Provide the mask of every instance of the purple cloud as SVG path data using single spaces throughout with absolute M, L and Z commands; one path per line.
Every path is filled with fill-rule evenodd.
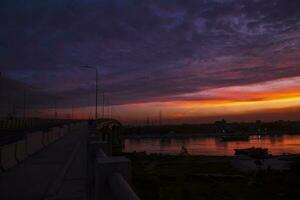
M 77 106 L 89 106 L 93 101 L 93 72 L 80 70 L 77 66 L 90 65 L 99 67 L 101 88 L 110 96 L 113 104 L 121 104 L 151 101 L 164 101 L 175 95 L 196 92 L 210 88 L 249 84 L 286 77 L 300 76 L 299 64 L 300 32 L 300 2 L 296 0 L 253 1 L 245 0 L 240 1 L 224 0 L 161 1 L 155 0 L 144 1 L 106 0 L 77 0 L 73 1 L 61 0 L 29 1 L 5 0 L 0 2 L 0 62 L 1 70 L 8 77 L 41 89 L 43 93 L 60 99 L 62 106 L 73 100 Z

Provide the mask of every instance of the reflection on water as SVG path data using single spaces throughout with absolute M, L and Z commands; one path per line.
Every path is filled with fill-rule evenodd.
M 255 147 L 259 147 L 268 148 L 270 153 L 274 155 L 279 155 L 287 153 L 292 154 L 300 154 L 300 135 L 283 135 L 279 136 L 251 136 L 249 141 L 236 141 L 224 142 L 218 138 L 213 137 L 185 138 L 161 138 L 133 139 L 124 139 L 123 152 L 131 152 L 135 151 L 140 152 L 144 151 L 148 153 L 178 154 L 180 152 L 183 145 L 187 148 L 189 153 L 195 155 L 234 155 L 234 149 L 246 148 Z

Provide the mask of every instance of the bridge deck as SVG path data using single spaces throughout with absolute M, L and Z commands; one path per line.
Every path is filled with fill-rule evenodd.
M 86 130 L 82 130 L 71 134 L 67 135 L 62 139 L 50 145 L 45 149 L 29 158 L 18 166 L 4 173 L 0 173 L 0 200 L 10 200 L 29 199 L 33 200 L 50 199 L 86 199 Z

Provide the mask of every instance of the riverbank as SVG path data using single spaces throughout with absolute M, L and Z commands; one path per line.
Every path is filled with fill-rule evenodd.
M 142 133 L 144 134 L 130 134 L 122 135 L 122 139 L 142 139 L 169 138 L 192 138 L 211 137 L 218 137 L 234 135 L 232 134 L 226 133 L 228 134 L 220 133 L 158 133 L 146 134 Z M 286 133 L 288 132 L 281 131 L 278 131 L 274 132 L 266 133 L 250 132 L 246 132 L 242 134 L 233 134 L 236 135 L 240 135 L 253 136 L 257 135 L 262 136 L 268 136 L 287 135 L 300 135 L 300 132 Z
M 198 136 L 202 135 L 206 136 L 235 134 L 252 135 L 263 135 L 284 134 L 288 133 L 292 134 L 296 133 L 300 133 L 300 122 L 296 121 L 283 121 L 263 122 L 259 120 L 255 122 L 227 122 L 224 120 L 208 124 L 179 124 L 151 125 L 129 126 L 125 126 L 123 130 L 123 135 L 127 137 L 172 137 L 188 135 L 191 136 L 197 135 Z
M 271 199 L 299 199 L 300 195 L 298 188 L 300 173 L 300 155 L 279 156 L 273 157 L 288 162 L 288 169 L 278 170 L 267 169 L 267 170 L 246 171 L 240 170 L 232 164 L 238 158 L 234 156 L 187 156 L 165 155 L 157 154 L 147 155 L 143 153 L 132 153 L 130 154 L 124 154 L 131 160 L 133 171 L 133 184 L 139 196 L 145 200 L 155 199 L 162 200 L 168 199 L 172 200 L 205 199 L 213 200 L 228 199 L 244 199 L 248 200 Z

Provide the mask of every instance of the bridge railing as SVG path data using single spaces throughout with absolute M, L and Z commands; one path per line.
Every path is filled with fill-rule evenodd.
M 109 178 L 109 185 L 116 200 L 139 200 L 139 198 L 128 183 L 123 177 L 120 173 L 113 173 Z
M 0 137 L 0 171 L 5 171 L 10 169 L 23 161 L 30 156 L 36 153 L 49 145 L 54 142 L 58 140 L 67 134 L 68 134 L 79 128 L 86 126 L 86 123 L 78 123 L 74 124 L 70 124 L 64 125 L 57 127 L 53 127 L 49 129 L 41 131 L 37 131 L 26 134 L 22 134 L 22 135 L 11 138 L 7 132 L 8 137 Z
M 38 129 L 46 127 L 50 127 L 63 125 L 72 122 L 71 120 L 55 119 L 48 119 L 28 118 L 24 119 L 22 118 L 0 118 L 0 131 L 12 131 L 23 130 L 34 129 Z
M 89 183 L 92 188 L 90 191 L 90 199 L 101 200 L 113 199 L 118 200 L 139 200 L 139 198 L 134 191 L 131 186 L 131 164 L 130 160 L 125 157 L 121 156 L 109 156 L 112 142 L 107 140 L 105 141 L 101 141 L 101 135 L 100 138 L 95 135 L 90 135 L 89 140 L 88 149 L 92 159 L 91 166 L 88 166 L 90 172 L 93 172 L 88 175 L 90 179 Z M 111 137 L 107 137 L 107 139 L 112 139 Z

